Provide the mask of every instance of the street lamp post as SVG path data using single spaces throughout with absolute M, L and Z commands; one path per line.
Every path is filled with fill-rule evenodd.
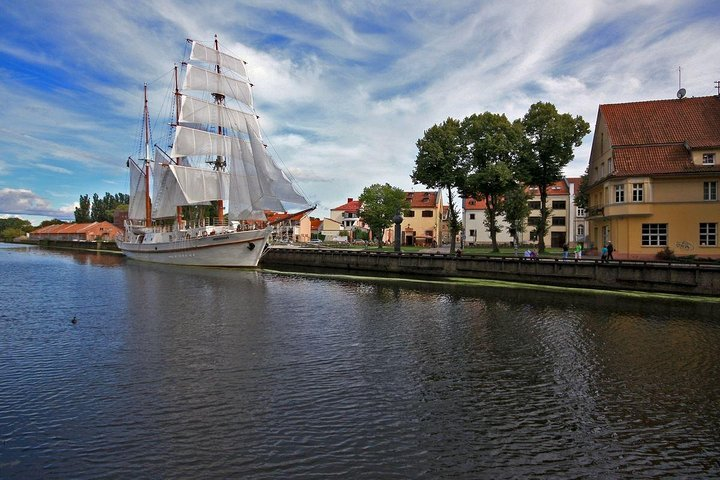
M 393 220 L 395 224 L 394 247 L 394 252 L 401 252 L 401 225 L 403 218 L 401 214 L 399 208 Z

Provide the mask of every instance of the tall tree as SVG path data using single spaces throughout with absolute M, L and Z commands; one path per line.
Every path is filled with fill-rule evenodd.
M 410 205 L 406 198 L 405 192 L 401 189 L 387 184 L 382 185 L 377 183 L 365 188 L 359 198 L 362 205 L 359 216 L 370 228 L 378 242 L 378 248 L 382 247 L 383 230 L 393 225 L 393 219 L 398 212 L 407 209 Z
M 91 220 L 91 216 L 90 212 L 91 206 L 90 200 L 88 195 L 81 195 L 79 199 L 79 206 L 75 208 L 74 214 L 76 223 L 89 223 Z
M 515 184 L 513 170 L 517 161 L 522 135 L 519 125 L 511 123 L 505 115 L 486 112 L 480 115 L 475 114 L 465 118 L 461 126 L 461 138 L 465 153 L 464 164 L 468 176 L 460 192 L 465 196 L 485 200 L 486 207 L 485 212 L 486 216 L 485 225 L 490 235 L 493 251 L 498 252 L 497 234 L 500 230 L 497 224 L 497 216 L 503 212 L 504 208 L 505 195 Z
M 544 239 L 547 232 L 549 211 L 546 204 L 548 187 L 562 178 L 562 170 L 574 157 L 573 148 L 581 145 L 583 137 L 590 132 L 589 124 L 579 116 L 574 117 L 568 113 L 560 114 L 552 103 L 539 102 L 532 105 L 523 118 L 519 121 L 524 131 L 526 140 L 522 155 L 522 168 L 528 184 L 538 188 L 541 201 L 540 209 L 541 217 L 537 227 L 538 241 L 538 249 L 541 253 L 545 251 L 545 243 Z
M 514 245 L 519 245 L 519 235 L 525 231 L 526 222 L 531 211 L 528 202 L 531 196 L 526 190 L 524 185 L 517 181 L 514 186 L 506 193 L 504 206 L 505 218 L 508 225 L 508 233 L 513 237 Z
M 460 223 L 457 208 L 455 204 L 455 191 L 460 190 L 464 183 L 466 175 L 462 162 L 463 150 L 460 141 L 460 122 L 455 119 L 449 118 L 440 125 L 435 125 L 424 132 L 424 137 L 417 142 L 418 153 L 414 170 L 411 177 L 415 184 L 423 184 L 429 188 L 445 189 L 448 196 L 450 243 L 451 252 L 455 250 L 456 236 L 460 228 Z

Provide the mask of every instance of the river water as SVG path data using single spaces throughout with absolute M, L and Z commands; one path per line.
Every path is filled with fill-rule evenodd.
M 479 282 L 466 286 L 447 284 L 259 271 L 166 267 L 128 261 L 119 256 L 4 246 L 0 247 L 0 478 L 369 478 L 516 478 L 546 476 L 564 478 L 720 478 L 720 302 L 496 286 Z

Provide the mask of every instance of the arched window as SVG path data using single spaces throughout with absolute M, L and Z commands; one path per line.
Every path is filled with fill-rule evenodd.
M 577 236 L 580 237 L 584 236 L 584 225 L 580 224 L 577 227 Z

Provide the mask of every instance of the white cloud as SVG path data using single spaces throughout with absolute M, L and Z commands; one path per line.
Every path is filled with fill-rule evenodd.
M 61 218 L 69 218 L 73 216 L 74 212 L 74 207 L 66 206 L 59 208 L 53 208 L 49 201 L 29 190 L 21 189 L 2 188 L 0 191 L 0 213 L 6 214 L 35 215 Z

